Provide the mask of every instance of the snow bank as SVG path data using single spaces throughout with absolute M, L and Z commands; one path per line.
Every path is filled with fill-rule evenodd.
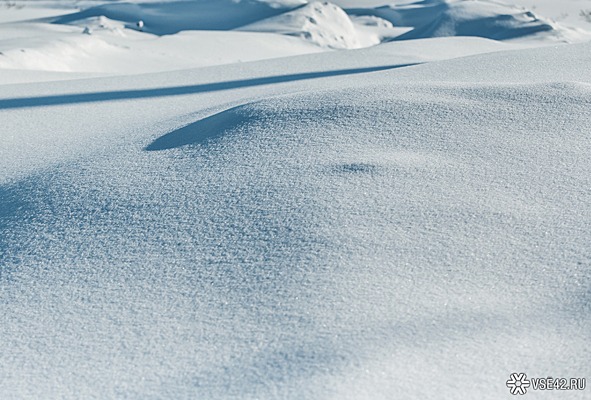
M 204 0 L 198 1 L 177 0 L 125 3 L 116 2 L 104 4 L 65 16 L 52 19 L 55 23 L 79 23 L 86 18 L 103 16 L 126 23 L 129 28 L 140 29 L 135 25 L 141 20 L 143 25 L 141 30 L 159 35 L 170 34 L 185 30 L 223 30 L 238 29 L 254 31 L 280 33 L 299 37 L 323 47 L 345 49 L 370 46 L 394 38 L 401 40 L 447 36 L 474 36 L 500 40 L 531 38 L 556 41 L 581 41 L 591 37 L 590 33 L 568 29 L 522 8 L 487 0 L 423 0 L 418 2 L 389 5 L 375 8 L 367 7 L 348 8 L 344 10 L 334 4 L 326 2 L 314 2 L 303 4 L 298 1 L 286 1 L 268 2 L 260 0 Z
M 588 132 L 590 98 L 589 45 L 506 52 L 367 74 L 359 68 L 388 58 L 381 46 L 354 52 L 343 52 L 163 74 L 4 87 L 1 101 L 7 146 L 1 146 L 0 283 L 1 313 L 0 391 L 6 398 L 157 397 L 214 399 L 235 398 L 289 398 L 390 399 L 393 393 L 404 398 L 454 398 L 459 391 L 467 398 L 497 399 L 509 395 L 504 383 L 515 368 L 535 376 L 584 374 L 589 364 L 589 266 L 591 147 Z M 502 78 L 476 83 L 490 65 L 503 65 Z M 422 80 L 437 73 L 454 79 Z M 43 121 L 42 129 L 31 129 L 31 121 Z M 314 71 L 324 72 L 323 78 L 302 75 Z M 29 162 L 45 162 L 31 173 Z M 27 104 L 5 98 L 28 97 Z
M 295 7 L 294 1 L 284 1 L 268 2 L 256 0 L 201 0 L 197 1 L 184 0 L 162 1 L 127 3 L 114 2 L 92 7 L 76 13 L 53 19 L 57 24 L 72 23 L 86 18 L 103 16 L 128 23 L 130 27 L 135 27 L 137 22 L 141 20 L 144 24 L 143 31 L 159 35 L 171 34 L 186 30 L 228 30 L 243 26 L 258 20 L 280 14 Z
M 0 23 L 0 63 L 24 62 L 32 49 L 39 51 L 27 66 L 38 67 L 94 62 L 128 75 L 96 77 L 73 74 L 78 80 L 18 84 L 32 75 L 21 70 L 0 73 L 0 263 L 0 399 L 161 398 L 184 399 L 472 399 L 497 400 L 511 396 L 505 384 L 511 372 L 525 372 L 530 377 L 589 377 L 591 284 L 591 135 L 591 44 L 523 48 L 531 44 L 484 39 L 483 35 L 557 38 L 532 17 L 505 6 L 483 1 L 425 1 L 363 11 L 351 18 L 327 4 L 302 6 L 296 1 L 282 2 L 156 2 L 110 3 L 65 18 L 68 24 Z M 286 16 L 287 34 L 324 33 L 317 44 L 268 32 L 194 31 L 210 22 L 227 28 L 262 20 L 266 25 Z M 383 38 L 400 29 L 405 38 L 472 33 L 478 37 L 442 37 L 388 42 L 362 50 L 326 51 L 321 46 L 355 45 L 351 22 L 361 46 L 368 31 Z M 317 53 L 203 68 L 170 69 L 245 56 L 283 55 L 302 50 Z M 139 15 L 158 35 L 130 30 Z M 35 73 L 37 79 L 63 79 L 65 74 Z M 568 393 L 568 399 L 588 399 L 588 390 Z M 168 69 L 161 73 L 137 74 L 139 68 Z M 327 17 L 317 30 L 308 19 Z M 206 13 L 195 20 L 190 12 L 200 8 Z
M 396 26 L 404 26 L 414 28 L 409 32 L 397 37 L 396 40 L 404 40 L 433 37 L 448 36 L 476 36 L 499 40 L 526 38 L 534 36 L 556 40 L 584 40 L 586 36 L 559 26 L 548 20 L 537 16 L 530 11 L 503 3 L 484 0 L 423 0 L 416 3 L 384 6 L 373 9 L 363 8 L 352 8 L 346 10 L 352 15 L 371 15 L 380 17 L 389 21 Z
M 320 52 L 321 48 L 292 37 L 262 33 L 225 31 L 221 32 L 203 31 L 187 31 L 160 37 L 106 27 L 96 19 L 86 19 L 79 29 L 72 29 L 66 34 L 53 39 L 45 36 L 46 40 L 20 40 L 18 45 L 3 51 L 0 61 L 0 69 L 15 69 L 39 71 L 86 72 L 109 74 L 129 74 L 160 71 L 174 70 L 257 60 Z M 39 29 L 40 34 L 48 30 Z
M 303 4 L 300 0 L 265 1 L 261 0 L 208 0 L 192 1 L 184 0 L 162 1 L 107 2 L 97 6 L 95 2 L 75 3 L 89 8 L 63 16 L 46 18 L 27 23 L 0 23 L 0 68 L 68 72 L 118 73 L 149 72 L 196 67 L 316 52 L 331 49 L 352 49 L 377 45 L 385 41 L 450 36 L 466 36 L 490 38 L 497 40 L 520 39 L 538 39 L 536 45 L 561 41 L 576 41 L 591 37 L 580 32 L 566 30 L 525 10 L 490 1 L 430 0 L 372 8 L 349 8 L 345 10 L 331 3 L 316 2 Z M 38 15 L 33 8 L 23 7 L 7 22 Z M 74 3 L 58 4 L 72 7 Z M 151 34 L 161 36 L 159 40 Z
M 248 31 L 275 32 L 299 37 L 323 47 L 328 47 L 338 49 L 349 49 L 361 47 L 357 32 L 350 18 L 340 7 L 328 2 L 313 2 L 295 10 L 248 25 L 240 29 Z

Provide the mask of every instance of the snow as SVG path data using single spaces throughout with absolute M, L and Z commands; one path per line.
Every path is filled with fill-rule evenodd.
M 553 0 L 516 0 L 519 6 L 530 9 L 543 15 L 566 26 L 587 30 L 591 29 L 591 21 L 586 17 L 591 9 L 591 0 L 562 1 L 558 2 Z
M 579 31 L 567 28 L 541 17 L 526 9 L 500 2 L 485 0 L 424 0 L 418 2 L 387 5 L 374 8 L 352 8 L 347 11 L 354 15 L 363 15 L 376 16 L 389 21 L 395 26 L 413 27 L 412 31 L 396 37 L 396 40 L 404 40 L 422 38 L 446 36 L 470 36 L 483 37 L 497 40 L 524 39 L 533 36 L 546 40 L 559 40 L 571 42 L 582 40 L 588 40 L 588 35 L 583 31 Z
M 273 32 L 302 37 L 322 47 L 328 47 L 338 49 L 352 49 L 361 47 L 355 26 L 347 14 L 339 7 L 328 2 L 323 3 L 315 1 L 307 4 L 295 10 L 262 20 L 242 27 L 242 30 L 265 32 Z
M 54 19 L 55 23 L 63 24 L 91 17 L 104 16 L 108 18 L 127 22 L 132 28 L 140 20 L 144 22 L 144 31 L 160 35 L 176 33 L 183 30 L 228 30 L 243 26 L 258 20 L 280 14 L 286 10 L 293 9 L 295 5 L 293 1 L 271 3 L 255 0 L 202 0 L 198 1 L 177 0 L 173 1 L 159 1 L 131 3 L 127 2 L 117 2 L 104 4 Z
M 8 44 L 9 48 L 3 51 L 4 57 L 0 57 L 0 68 L 23 70 L 35 70 L 67 72 L 114 74 L 152 72 L 242 62 L 300 54 L 313 53 L 323 51 L 312 45 L 289 37 L 263 33 L 250 33 L 238 34 L 232 31 L 217 32 L 205 31 L 186 31 L 173 35 L 161 37 L 125 30 L 117 24 L 107 19 L 89 19 L 79 28 L 69 27 L 67 31 L 48 41 L 49 36 L 48 27 L 31 29 L 33 35 L 38 32 L 44 36 L 42 40 L 35 36 L 31 39 L 23 38 L 14 43 Z M 90 28 L 89 35 L 83 31 Z
M 510 396 L 505 384 L 512 372 L 525 372 L 530 377 L 589 377 L 591 258 L 591 139 L 591 44 L 585 31 L 571 29 L 535 13 L 537 21 L 516 6 L 481 0 L 376 4 L 354 0 L 304 4 L 300 2 L 203 2 L 40 2 L 38 7 L 28 3 L 0 24 L 0 305 L 0 399 L 154 398 L 245 399 L 443 399 L 462 398 L 497 399 Z M 567 399 L 588 399 L 588 390 L 559 393 Z M 190 10 L 212 11 L 207 17 L 191 18 Z M 141 18 L 146 24 L 142 33 L 130 25 Z

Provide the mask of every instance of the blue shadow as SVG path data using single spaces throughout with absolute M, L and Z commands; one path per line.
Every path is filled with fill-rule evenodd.
M 65 94 L 35 97 L 0 99 L 0 109 L 23 108 L 72 104 L 148 98 L 176 96 L 219 91 L 272 84 L 319 78 L 339 76 L 374 72 L 410 66 L 418 64 L 403 64 L 399 65 L 380 66 L 363 68 L 304 73 L 256 78 L 203 84 L 160 88 L 101 92 L 72 94 Z

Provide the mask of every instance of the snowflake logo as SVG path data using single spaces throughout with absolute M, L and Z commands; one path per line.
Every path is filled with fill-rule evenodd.
M 512 373 L 509 380 L 506 381 L 506 385 L 510 390 L 511 395 L 523 395 L 527 393 L 527 389 L 530 385 L 530 381 L 527 378 L 526 373 Z

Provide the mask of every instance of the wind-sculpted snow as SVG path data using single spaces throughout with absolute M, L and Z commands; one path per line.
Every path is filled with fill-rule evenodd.
M 474 36 L 500 40 L 519 39 L 535 37 L 540 40 L 567 41 L 581 41 L 590 36 L 583 31 L 569 30 L 540 17 L 525 9 L 489 0 L 423 0 L 412 3 L 393 4 L 374 8 L 370 7 L 342 9 L 333 3 L 316 1 L 303 4 L 298 1 L 266 2 L 261 0 L 204 0 L 198 1 L 176 0 L 165 1 L 125 3 L 115 2 L 92 7 L 69 15 L 52 19 L 57 24 L 78 23 L 89 18 L 102 16 L 127 23 L 128 28 L 138 29 L 135 24 L 142 20 L 141 30 L 160 35 L 172 34 L 185 30 L 224 30 L 239 29 L 263 32 L 271 32 L 297 36 L 323 47 L 343 49 L 371 46 L 388 39 L 403 40 L 447 36 Z M 380 17 L 373 30 L 356 28 L 350 17 Z M 405 33 L 392 29 L 392 25 L 384 26 L 384 20 L 396 27 L 407 27 L 409 31 Z
M 412 3 L 406 2 L 377 7 L 369 6 L 343 9 L 329 2 L 303 2 L 299 0 L 266 1 L 262 0 L 202 0 L 198 1 L 184 0 L 162 1 L 60 2 L 59 6 L 81 7 L 82 9 L 56 16 L 56 10 L 45 10 L 49 17 L 30 20 L 37 14 L 27 7 L 9 7 L 14 16 L 6 16 L 6 22 L 0 24 L 0 70 L 25 70 L 88 73 L 128 74 L 182 69 L 241 62 L 342 49 L 369 47 L 390 41 L 446 37 L 478 37 L 513 43 L 517 46 L 537 46 L 562 42 L 581 42 L 591 38 L 591 32 L 569 29 L 524 9 L 486 0 L 426 0 Z M 0 76 L 0 81 L 11 81 L 17 78 Z M 44 80 L 40 73 L 28 80 Z M 455 49 L 441 49 L 436 52 L 441 54 Z M 420 56 L 429 58 L 432 53 L 422 52 Z M 14 71 L 4 73 L 14 75 Z
M 104 122 L 120 127 L 101 151 L 42 169 L 2 185 L 0 294 L 3 306 L 0 338 L 6 346 L 0 357 L 0 391 L 4 398 L 77 398 L 81 397 L 168 398 L 391 398 L 393 393 L 405 398 L 454 398 L 460 389 L 463 397 L 497 399 L 505 395 L 504 383 L 514 368 L 536 375 L 586 373 L 589 363 L 589 268 L 591 145 L 586 127 L 591 124 L 589 80 L 557 83 L 547 82 L 513 84 L 456 82 L 412 83 L 430 65 L 395 70 L 276 83 L 260 87 L 238 87 L 221 92 L 185 94 L 174 101 L 157 97 L 125 100 L 128 107 L 100 103 L 53 106 L 57 116 L 108 109 L 114 120 L 132 111 L 147 124 Z M 584 70 L 584 47 L 529 52 L 544 56 L 550 69 L 554 58 L 570 60 L 572 75 Z M 441 63 L 448 70 L 464 71 L 491 60 L 528 59 L 515 51 Z M 148 121 L 155 110 L 177 116 L 154 125 Z M 26 109 L 29 114 L 43 113 L 46 106 Z M 270 61 L 242 67 L 258 70 Z
M 349 49 L 362 47 L 360 39 L 353 23 L 349 17 L 342 9 L 335 5 L 327 2 L 312 2 L 295 10 L 242 27 L 241 30 L 264 32 L 273 32 L 301 37 L 318 45 L 338 49 Z
M 412 27 L 410 31 L 395 38 L 401 40 L 447 36 L 474 36 L 500 40 L 516 39 L 529 37 L 550 38 L 557 40 L 577 40 L 578 34 L 537 16 L 530 11 L 503 3 L 485 0 L 424 0 L 409 4 L 381 6 L 373 9 L 365 8 L 351 8 L 346 11 L 353 15 L 370 15 L 379 17 L 389 21 L 395 26 Z
M 197 1 L 180 0 L 176 1 L 164 1 L 131 3 L 119 2 L 92 7 L 79 12 L 54 19 L 54 23 L 68 23 L 91 17 L 104 16 L 108 18 L 129 23 L 133 28 L 139 20 L 143 21 L 142 30 L 160 35 L 172 34 L 185 30 L 230 30 L 270 16 L 277 15 L 294 8 L 293 2 L 288 2 L 288 5 L 272 4 L 258 0 L 243 0 L 239 1 L 227 0 L 201 0 Z
M 591 44 L 538 46 L 582 37 L 523 10 L 490 1 L 402 1 L 375 9 L 375 0 L 303 4 L 300 0 L 184 1 L 75 1 L 81 10 L 59 18 L 57 8 L 38 10 L 32 4 L 64 7 L 75 2 L 46 0 L 19 5 L 0 4 L 0 249 L 0 400 L 49 399 L 502 399 L 511 396 L 505 383 L 513 373 L 536 377 L 590 377 L 591 287 Z M 566 399 L 589 399 L 588 390 L 557 393 Z M 244 26 L 266 32 L 242 32 Z

